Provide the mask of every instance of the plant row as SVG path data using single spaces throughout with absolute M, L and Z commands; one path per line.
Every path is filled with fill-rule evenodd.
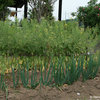
M 53 63 L 51 58 L 50 66 L 48 72 L 47 71 L 46 70 L 47 63 L 44 64 L 44 66 L 42 66 L 42 62 L 41 65 L 41 74 L 38 82 L 37 80 L 37 76 L 36 65 L 35 63 L 34 70 L 34 77 L 33 74 L 33 69 L 32 67 L 31 76 L 31 82 L 30 86 L 28 83 L 29 79 L 29 66 L 28 59 L 26 63 L 23 62 L 23 66 L 22 69 L 20 65 L 18 61 L 17 79 L 16 81 L 15 79 L 15 75 L 14 68 L 11 66 L 13 78 L 13 82 L 14 88 L 18 85 L 19 79 L 19 75 L 20 75 L 22 83 L 25 86 L 23 87 L 35 89 L 39 84 L 41 89 L 41 84 L 45 85 L 46 87 L 47 85 L 53 87 L 51 86 L 55 86 L 59 88 L 58 86 L 60 86 L 64 84 L 66 84 L 71 85 L 71 84 L 79 79 L 81 74 L 82 74 L 83 81 L 85 81 L 89 79 L 90 77 L 91 79 L 95 78 L 96 75 L 99 68 L 100 62 L 100 55 L 98 61 L 95 63 L 93 59 L 93 56 L 90 55 L 88 63 L 86 61 L 85 68 L 83 65 L 85 56 L 81 56 L 78 60 L 76 56 L 75 60 L 73 55 L 71 63 L 67 62 L 66 61 L 65 65 L 62 63 L 63 59 L 63 57 L 59 57 L 59 59 L 57 65 L 58 66 L 55 66 L 55 62 Z M 2 83 L 2 79 L 3 75 L 1 73 L 1 80 L 0 87 L 4 88 L 4 79 Z M 25 65 L 26 67 L 27 71 L 27 75 L 25 78 Z M 51 84 L 52 80 L 53 78 L 55 81 L 55 83 L 53 84 Z M 43 74 L 43 69 L 44 67 L 44 77 Z M 77 65 L 76 67 L 76 63 L 78 61 Z M 46 75 L 46 72 L 48 73 Z

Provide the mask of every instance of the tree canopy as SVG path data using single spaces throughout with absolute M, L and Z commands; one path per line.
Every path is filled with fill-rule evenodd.
M 7 6 L 14 4 L 14 1 L 12 0 L 0 0 L 0 11 L 3 11 L 5 7 L 9 7 Z
M 52 15 L 53 9 L 53 4 L 58 0 L 29 0 L 29 5 L 30 5 L 32 10 L 31 13 L 31 18 L 34 17 L 32 18 L 36 17 L 37 20 L 40 24 L 41 20 L 41 16 L 42 16 L 48 19 L 48 16 L 50 20 L 53 19 L 54 19 Z
M 8 8 L 6 8 L 10 5 L 14 4 L 14 1 L 12 0 L 0 0 L 0 19 L 3 18 L 1 19 L 5 20 L 6 13 L 8 12 Z

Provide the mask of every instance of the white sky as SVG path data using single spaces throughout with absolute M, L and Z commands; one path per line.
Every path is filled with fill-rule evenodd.
M 77 12 L 77 8 L 80 6 L 86 6 L 87 4 L 90 0 L 62 0 L 62 19 L 60 20 L 70 19 L 71 16 L 72 18 L 71 13 L 72 12 Z M 58 1 L 54 4 L 54 8 L 53 15 L 56 19 L 57 20 L 58 20 L 58 16 L 59 4 L 59 0 L 56 0 Z M 21 19 L 24 17 L 24 6 L 20 9 L 19 7 L 18 10 L 19 11 L 21 12 L 17 12 L 17 16 L 19 16 L 16 18 Z M 16 19 L 13 17 L 9 17 L 11 16 L 7 17 L 13 21 Z M 15 8 L 11 8 L 10 7 L 11 11 L 15 11 Z M 100 0 L 98 0 L 97 4 L 98 3 L 100 3 Z M 30 9 L 29 5 L 28 6 Z M 68 14 L 69 12 L 69 16 Z

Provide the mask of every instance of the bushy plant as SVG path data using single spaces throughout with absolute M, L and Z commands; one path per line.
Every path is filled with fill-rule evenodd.
M 48 21 L 44 20 L 41 23 L 41 25 L 38 24 L 36 20 L 31 20 L 31 22 L 26 19 L 22 21 L 22 27 L 17 27 L 16 24 L 15 24 L 11 26 L 10 27 L 9 22 L 0 22 L 0 29 L 1 27 L 0 34 L 0 51 L 5 54 L 8 52 L 8 53 L 13 54 L 17 53 L 18 54 L 22 53 L 26 54 L 30 54 L 32 53 L 36 55 L 47 55 L 62 54 L 71 54 L 76 53 L 80 54 L 81 53 L 85 53 L 86 51 L 86 49 L 84 48 L 88 47 L 90 48 L 95 46 L 97 42 L 97 37 L 93 40 L 94 35 L 91 35 L 91 31 L 88 27 L 84 33 L 84 30 L 80 30 L 78 27 L 78 23 L 73 21 L 67 23 L 63 22 L 58 22 L 60 21 L 54 22 L 49 23 Z M 95 33 L 95 29 L 93 32 Z M 72 28 L 69 28 L 70 27 Z
M 86 29 L 87 25 L 88 26 L 91 28 L 96 26 L 97 24 L 99 29 L 100 25 L 100 3 L 98 4 L 96 4 L 97 0 L 90 0 L 88 3 L 88 5 L 84 7 L 82 6 L 79 7 L 77 11 L 77 17 L 79 20 L 79 22 L 83 22 Z M 97 34 L 100 34 L 99 30 L 98 32 L 97 30 Z

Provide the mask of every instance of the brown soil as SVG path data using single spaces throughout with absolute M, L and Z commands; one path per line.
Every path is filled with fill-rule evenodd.
M 80 76 L 79 80 L 75 82 L 71 85 L 64 84 L 64 85 L 60 87 L 61 89 L 60 91 L 59 89 L 55 87 L 51 87 L 42 85 L 41 89 L 41 93 L 39 90 L 40 90 L 39 84 L 35 89 L 27 89 L 23 86 L 20 77 L 19 80 L 19 84 L 21 84 L 14 89 L 13 84 L 12 77 L 12 73 L 7 73 L 5 76 L 5 80 L 6 84 L 8 87 L 8 95 L 7 100 L 96 100 L 100 100 L 100 68 L 95 78 L 93 79 L 88 79 L 87 81 L 83 82 L 82 81 L 82 76 Z M 2 92 L 0 89 L 0 100 L 6 100 L 5 97 L 6 99 L 6 92 Z M 37 72 L 37 81 L 40 77 L 40 72 Z M 31 70 L 29 73 L 29 86 L 30 84 Z M 17 72 L 16 70 L 15 75 L 17 78 Z M 52 82 L 53 85 L 54 81 L 54 79 Z M 94 99 L 89 99 L 92 97 Z M 1 74 L 0 76 L 1 78 Z

